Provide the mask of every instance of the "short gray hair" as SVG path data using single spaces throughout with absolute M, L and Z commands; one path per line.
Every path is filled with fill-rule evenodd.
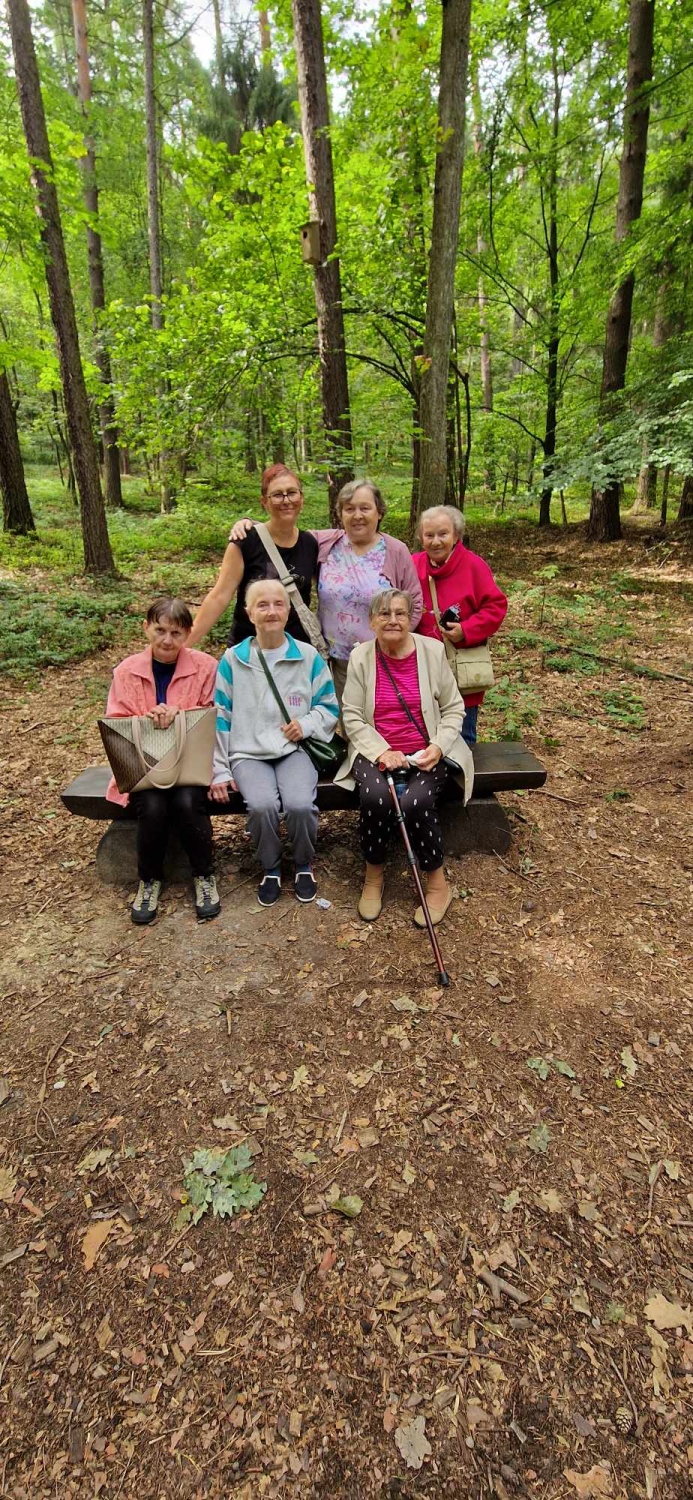
M 432 520 L 434 516 L 443 515 L 450 521 L 458 540 L 462 539 L 466 530 L 466 520 L 463 512 L 456 507 L 446 504 L 427 508 L 422 512 L 418 522 L 416 534 L 418 541 L 421 542 L 423 526 L 425 522 Z
M 244 604 L 247 611 L 249 605 L 252 606 L 258 590 L 263 588 L 268 584 L 273 584 L 280 588 L 289 610 L 291 606 L 291 602 L 289 594 L 283 583 L 279 579 L 267 578 L 262 579 L 255 579 L 247 587 L 244 600 Z
M 407 590 L 387 589 L 378 592 L 373 596 L 369 604 L 369 621 L 382 612 L 387 612 L 387 607 L 396 599 L 404 599 L 410 620 L 414 609 L 414 599 Z
M 370 492 L 377 509 L 380 520 L 384 517 L 386 510 L 386 505 L 379 487 L 373 482 L 368 479 L 355 479 L 345 484 L 339 492 L 335 505 L 335 512 L 337 517 L 341 522 L 342 509 L 345 504 L 352 500 L 357 491 L 363 488 Z

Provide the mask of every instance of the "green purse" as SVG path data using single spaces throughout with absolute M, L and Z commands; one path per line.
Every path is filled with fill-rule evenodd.
M 298 742 L 298 748 L 302 748 L 308 755 L 322 779 L 329 779 L 335 774 L 348 752 L 347 742 L 336 732 L 332 739 L 326 743 L 309 736 Z M 291 722 L 292 716 L 288 713 L 269 669 L 262 650 L 256 643 L 257 654 L 271 691 L 286 723 Z

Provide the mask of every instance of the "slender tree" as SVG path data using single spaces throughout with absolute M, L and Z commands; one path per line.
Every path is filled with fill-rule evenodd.
M 79 339 L 40 83 L 27 0 L 8 0 L 8 15 L 22 120 L 31 167 L 36 207 L 45 261 L 45 270 L 52 319 L 57 342 L 64 399 L 79 494 L 86 571 L 101 574 L 114 572 L 114 565 L 101 486 L 97 451 L 91 424 L 89 405 L 80 353 Z
M 447 390 L 454 311 L 455 268 L 457 258 L 464 144 L 464 129 L 471 0 L 442 0 L 443 15 L 438 108 L 438 147 L 436 156 L 433 215 L 430 250 L 421 392 L 421 422 L 422 440 L 419 508 L 446 503 L 446 473 Z
M 317 317 L 323 417 L 328 461 L 328 487 L 331 509 L 342 485 L 352 477 L 352 437 L 339 257 L 337 253 L 337 221 L 325 62 L 320 0 L 292 0 L 299 97 L 311 220 L 319 224 L 320 260 L 315 266 L 314 285 Z
M 628 67 L 624 116 L 624 145 L 620 164 L 615 236 L 618 245 L 624 242 L 641 213 L 647 149 L 650 92 L 647 86 L 652 78 L 654 31 L 654 0 L 630 0 Z M 625 387 L 635 278 L 632 270 L 620 282 L 611 300 L 607 316 L 600 399 L 603 416 L 608 418 L 615 395 Z M 600 488 L 593 487 L 588 534 L 591 539 L 604 542 L 618 539 L 621 535 L 620 510 L 620 481 L 614 478 Z
M 2 493 L 3 521 L 3 531 L 18 535 L 27 535 L 35 532 L 35 525 L 27 490 L 18 434 L 15 406 L 7 374 L 4 370 L 0 370 L 0 489 Z
M 480 271 L 478 279 L 478 302 L 480 333 L 480 368 L 482 391 L 482 408 L 487 413 L 493 413 L 493 376 L 486 293 L 484 278 Z M 477 158 L 481 156 L 483 148 L 482 111 L 477 65 L 474 69 L 472 78 L 473 130 L 474 153 Z M 492 492 L 495 488 L 495 470 L 493 456 L 492 439 L 487 438 L 487 454 L 485 476 L 486 484 Z M 480 264 L 484 261 L 488 248 L 481 223 L 477 232 L 477 253 Z
M 693 521 L 693 474 L 687 474 L 684 479 L 677 518 L 679 522 L 688 521 Z
M 553 487 L 553 474 L 556 446 L 558 399 L 558 366 L 560 343 L 560 321 L 561 299 L 559 260 L 558 215 L 558 151 L 561 95 L 555 47 L 552 43 L 551 55 L 553 88 L 551 123 L 551 143 L 548 166 L 548 181 L 546 187 L 547 212 L 543 215 L 549 277 L 549 314 L 547 334 L 547 383 L 545 427 L 543 445 L 543 484 L 540 500 L 539 526 L 550 526 L 550 510 Z
M 143 24 L 144 90 L 146 133 L 147 219 L 148 231 L 151 324 L 154 331 L 159 332 L 163 329 L 164 319 L 162 300 L 163 290 L 163 268 L 161 242 L 161 213 L 159 187 L 159 152 L 155 82 L 154 21 L 153 0 L 143 0 L 142 13 Z M 171 508 L 171 497 L 168 454 L 162 442 L 159 455 L 159 478 L 161 511 L 165 512 Z M 161 402 L 166 394 L 166 383 L 162 379 L 158 384 L 158 393 Z
M 92 89 L 88 39 L 86 0 L 72 0 L 72 8 L 77 68 L 77 90 L 85 124 L 84 135 L 86 154 L 82 161 L 83 195 L 88 216 L 87 229 L 88 268 L 91 302 L 94 319 L 95 357 L 104 388 L 99 407 L 100 426 L 103 450 L 106 500 L 109 505 L 119 508 L 123 504 L 121 487 L 120 458 L 109 352 L 104 339 L 102 319 L 106 304 L 104 269 L 101 236 L 98 228 L 99 212 L 99 192 L 96 171 L 96 149 L 90 121 Z

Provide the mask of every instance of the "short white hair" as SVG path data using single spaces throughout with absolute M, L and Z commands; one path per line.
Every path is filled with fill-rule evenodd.
M 258 590 L 261 590 L 269 584 L 278 587 L 281 591 L 289 610 L 291 606 L 290 597 L 288 591 L 282 582 L 278 579 L 267 578 L 253 580 L 248 586 L 246 591 L 244 600 L 246 611 L 253 603 L 257 595 Z
M 458 540 L 462 539 L 466 530 L 466 520 L 463 512 L 455 506 L 445 504 L 431 507 L 423 511 L 419 519 L 417 530 L 417 539 L 421 542 L 423 526 L 426 522 L 432 521 L 434 517 L 445 516 L 450 522 Z

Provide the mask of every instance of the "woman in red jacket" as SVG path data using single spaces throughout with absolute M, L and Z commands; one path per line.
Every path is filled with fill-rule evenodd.
M 422 586 L 424 610 L 416 632 L 449 642 L 457 648 L 468 648 L 482 645 L 498 630 L 507 612 L 507 598 L 498 587 L 486 562 L 463 544 L 464 516 L 456 507 L 444 505 L 425 510 L 420 518 L 418 535 L 424 550 L 413 555 L 413 561 Z M 476 743 L 478 710 L 483 701 L 484 691 L 464 692 L 465 714 L 461 732 L 468 745 Z M 435 617 L 429 583 L 430 576 L 434 579 L 441 622 L 440 630 Z

